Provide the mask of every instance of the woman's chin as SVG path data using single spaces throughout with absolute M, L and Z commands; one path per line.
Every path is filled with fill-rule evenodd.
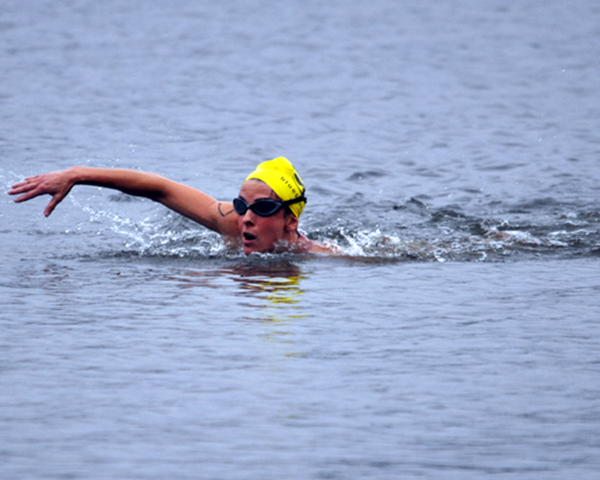
M 260 248 L 258 245 L 245 245 L 247 244 L 243 245 L 243 250 L 246 255 L 250 255 L 252 253 L 262 253 L 266 250 Z

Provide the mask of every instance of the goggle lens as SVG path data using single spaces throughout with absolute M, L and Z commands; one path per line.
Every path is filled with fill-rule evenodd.
M 284 202 L 272 199 L 259 199 L 250 205 L 242 198 L 238 197 L 233 200 L 233 205 L 235 212 L 239 215 L 244 215 L 249 208 L 254 213 L 260 216 L 265 217 L 272 216 L 284 206 Z

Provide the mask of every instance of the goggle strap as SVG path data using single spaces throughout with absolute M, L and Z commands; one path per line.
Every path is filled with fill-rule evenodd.
M 301 196 L 291 200 L 285 201 L 283 205 L 288 206 L 296 203 L 303 202 L 307 203 L 307 200 L 305 196 L 303 195 Z

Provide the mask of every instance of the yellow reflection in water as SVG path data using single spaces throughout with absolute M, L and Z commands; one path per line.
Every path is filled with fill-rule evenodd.
M 308 316 L 302 312 L 302 296 L 304 292 L 300 285 L 301 281 L 306 278 L 297 265 L 290 263 L 279 263 L 266 265 L 239 265 L 231 268 L 231 273 L 234 273 L 233 279 L 240 286 L 240 294 L 248 299 L 243 305 L 254 310 L 256 316 L 246 316 L 246 319 L 266 321 L 281 324 L 294 320 L 302 319 Z
M 309 316 L 303 310 L 302 296 L 305 292 L 301 287 L 302 280 L 306 279 L 298 266 L 290 263 L 278 263 L 263 265 L 240 265 L 231 267 L 232 277 L 239 287 L 239 294 L 247 300 L 239 304 L 250 314 L 243 317 L 246 320 L 262 322 L 267 328 L 261 336 L 267 342 L 287 346 L 280 353 L 287 358 L 302 356 L 302 353 L 297 351 L 289 327 L 294 323 Z M 277 364 L 277 369 L 282 368 L 281 364 Z
M 235 311 L 242 311 L 241 320 L 263 325 L 259 337 L 273 346 L 278 345 L 276 357 L 281 359 L 280 355 L 288 358 L 301 356 L 304 354 L 298 351 L 293 339 L 291 325 L 310 316 L 304 312 L 305 304 L 302 297 L 305 293 L 302 284 L 306 277 L 297 265 L 286 261 L 248 263 L 224 266 L 215 269 L 191 271 L 187 270 L 176 275 L 172 274 L 170 278 L 178 281 L 183 288 L 201 287 L 211 289 L 218 289 L 232 300 L 237 299 Z M 283 366 L 278 363 L 275 368 L 279 369 Z
M 179 281 L 184 289 L 200 286 L 211 289 L 224 287 L 223 280 L 233 281 L 238 288 L 233 290 L 234 295 L 242 300 L 237 304 L 249 313 L 241 317 L 245 320 L 258 321 L 281 325 L 291 321 L 309 317 L 303 311 L 302 295 L 306 292 L 301 288 L 302 281 L 306 278 L 298 266 L 293 263 L 285 261 L 261 262 L 231 265 L 210 270 L 191 271 L 187 270 L 176 275 L 172 273 L 169 278 Z M 286 334 L 281 330 L 278 334 Z

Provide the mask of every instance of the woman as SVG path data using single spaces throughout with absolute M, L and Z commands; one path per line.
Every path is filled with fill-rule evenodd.
M 154 174 L 130 170 L 77 167 L 30 177 L 14 185 L 8 194 L 19 195 L 14 202 L 21 202 L 46 194 L 53 196 L 43 213 L 48 217 L 75 185 L 93 185 L 115 189 L 131 195 L 145 197 L 158 202 L 224 236 L 226 240 L 241 244 L 245 253 L 291 251 L 295 252 L 336 253 L 337 248 L 310 241 L 298 230 L 299 218 L 306 204 L 305 188 L 300 177 L 287 159 L 280 157 L 260 164 L 244 181 L 238 197 L 231 202 L 220 202 L 198 190 Z

